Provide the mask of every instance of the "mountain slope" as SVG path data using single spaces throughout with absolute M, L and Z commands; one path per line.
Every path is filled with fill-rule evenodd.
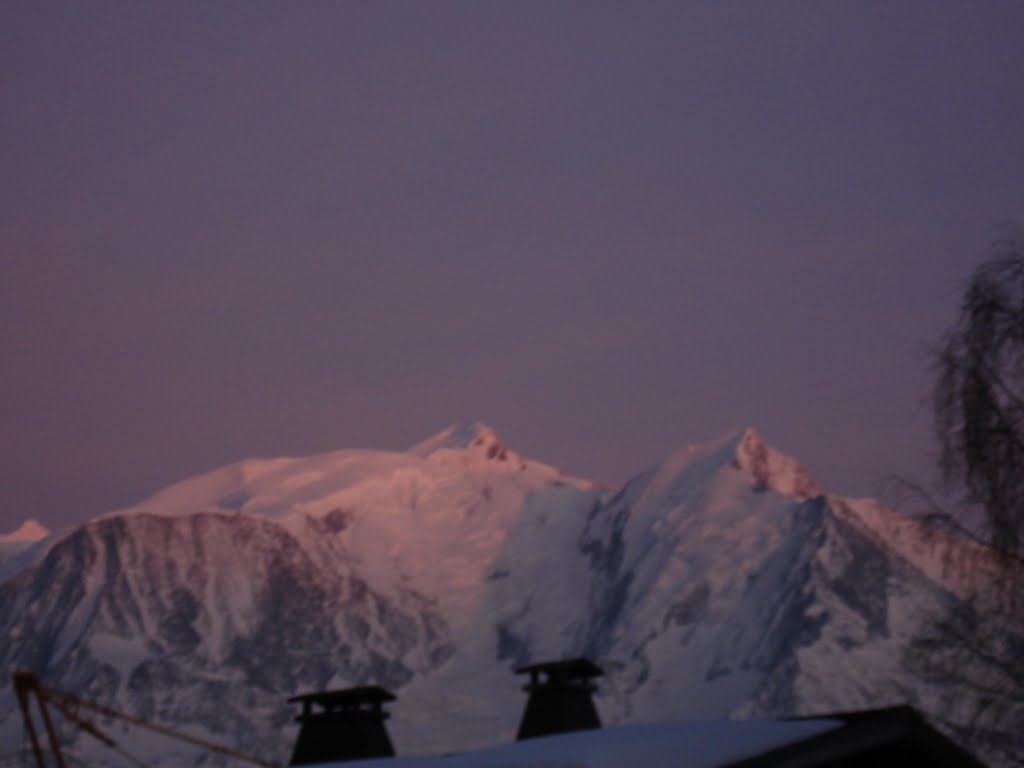
M 825 496 L 798 463 L 771 449 L 751 430 L 677 452 L 614 494 L 517 455 L 489 428 L 475 423 L 451 428 L 403 453 L 343 451 L 308 458 L 242 462 L 171 486 L 134 508 L 102 516 L 63 537 L 53 537 L 16 573 L 0 583 L 1 660 L 7 669 L 28 668 L 50 683 L 283 760 L 293 738 L 285 698 L 300 691 L 375 682 L 399 691 L 391 727 L 400 751 L 449 750 L 508 740 L 517 724 L 523 697 L 509 669 L 527 662 L 574 655 L 595 657 L 608 671 L 597 703 L 607 723 L 686 717 L 780 716 L 908 702 L 956 723 L 974 715 L 971 696 L 907 660 L 937 619 L 968 598 L 990 591 L 993 576 L 980 549 L 932 532 L 872 502 Z M 1012 705 L 990 708 L 988 725 L 996 733 L 1011 730 L 1023 713 Z M 0 692 L 0 735 L 18 732 L 10 690 Z M 183 758 L 164 747 L 137 741 L 133 746 L 170 764 Z
M 37 544 L 45 539 L 50 535 L 50 531 L 34 519 L 30 518 L 23 522 L 18 529 L 8 534 L 0 535 L 0 579 L 4 579 L 5 573 L 14 572 L 22 567 L 22 557 Z

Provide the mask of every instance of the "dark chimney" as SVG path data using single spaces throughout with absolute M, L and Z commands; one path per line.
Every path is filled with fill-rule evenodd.
M 603 671 L 587 658 L 573 659 L 529 665 L 516 670 L 516 674 L 530 673 L 530 681 L 523 688 L 529 695 L 517 736 L 517 740 L 570 731 L 601 728 L 601 724 L 592 699 L 592 694 L 597 688 L 589 679 L 603 675 Z
M 302 702 L 302 712 L 296 719 L 301 725 L 290 763 L 294 766 L 318 763 L 394 756 L 394 750 L 384 724 L 389 715 L 382 708 L 383 703 L 395 700 L 394 695 L 379 686 L 367 686 L 347 689 L 308 694 L 292 697 L 288 702 Z

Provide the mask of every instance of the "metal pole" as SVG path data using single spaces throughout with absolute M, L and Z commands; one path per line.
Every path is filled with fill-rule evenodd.
M 46 704 L 44 695 L 37 680 L 36 695 L 39 709 L 50 741 L 51 746 L 58 768 L 66 768 L 57 735 L 52 723 Z
M 106 716 L 116 718 L 164 735 L 225 755 L 257 764 L 266 768 L 280 768 L 277 764 L 254 756 L 245 754 L 224 746 L 171 729 L 70 694 L 43 686 L 33 673 L 21 672 L 11 675 L 39 768 L 46 768 L 38 738 L 29 710 L 29 693 L 35 692 L 42 718 L 47 731 L 58 768 L 66 768 L 58 740 L 46 704 L 50 702 L 77 724 L 111 746 L 113 741 L 100 733 L 96 728 L 73 713 L 76 707 L 85 707 Z
M 106 716 L 117 718 L 141 727 L 212 751 L 259 765 L 265 768 L 280 768 L 277 764 L 260 758 L 237 751 L 227 747 L 162 726 L 144 720 L 94 702 L 76 697 L 70 694 L 52 689 L 43 688 L 43 695 L 57 702 L 72 706 L 85 707 Z
M 29 691 L 34 690 L 38 682 L 34 674 L 28 673 L 12 673 L 12 683 L 21 709 L 26 730 L 29 736 L 38 768 L 46 768 L 41 748 L 36 730 L 30 714 L 28 695 Z

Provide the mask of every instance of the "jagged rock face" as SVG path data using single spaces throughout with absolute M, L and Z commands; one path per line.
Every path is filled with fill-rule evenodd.
M 982 551 L 933 533 L 875 503 L 828 498 L 798 464 L 768 447 L 751 431 L 674 454 L 614 494 L 518 456 L 485 426 L 454 427 L 402 454 L 351 451 L 304 459 L 246 462 L 171 487 L 134 509 L 106 515 L 49 542 L 0 584 L 1 661 L 6 669 L 31 669 L 52 685 L 279 760 L 286 758 L 293 737 L 286 697 L 309 690 L 377 682 L 400 693 L 390 725 L 399 751 L 450 750 L 494 743 L 513 735 L 524 700 L 510 669 L 526 663 L 577 655 L 591 656 L 607 669 L 597 704 L 606 723 L 687 717 L 782 716 L 909 702 L 956 723 L 972 716 L 971 695 L 915 660 L 949 640 L 928 637 L 935 620 L 991 585 Z M 986 724 L 997 736 L 1021 721 L 1021 706 L 989 706 Z M 197 758 L 138 738 L 128 743 L 150 759 L 172 764 Z M 21 741 L 11 691 L 0 692 L 3 743 Z M 1024 632 L 1006 642 L 1007 653 L 1024 641 Z
M 408 587 L 385 595 L 375 590 L 341 557 L 325 568 L 304 542 L 274 521 L 201 512 L 180 518 L 141 514 L 108 518 L 89 523 L 55 545 L 40 563 L 0 586 L 0 614 L 14 620 L 0 654 L 5 669 L 37 669 L 45 679 L 161 723 L 198 723 L 220 737 L 258 749 L 275 748 L 257 735 L 271 729 L 254 729 L 250 702 L 262 699 L 273 711 L 276 728 L 289 719 L 281 694 L 322 688 L 336 681 L 376 681 L 395 689 L 444 661 L 453 652 L 446 622 L 430 599 Z

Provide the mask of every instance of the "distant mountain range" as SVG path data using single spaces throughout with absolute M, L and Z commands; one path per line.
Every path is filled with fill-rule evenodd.
M 1007 654 L 1024 647 L 1024 631 L 1000 617 L 991 552 L 918 523 L 870 499 L 848 500 L 826 494 L 798 463 L 766 445 L 752 429 L 679 451 L 614 491 L 518 455 L 484 424 L 451 427 L 404 453 L 346 450 L 311 457 L 245 461 L 174 484 L 135 507 L 104 514 L 66 533 L 30 530 L 10 542 L 0 539 L 0 660 L 4 670 L 31 669 L 50 685 L 270 758 L 286 762 L 294 735 L 293 712 L 284 699 L 297 693 L 376 682 L 399 694 L 389 726 L 399 753 L 455 750 L 512 739 L 525 697 L 510 669 L 531 662 L 586 655 L 604 667 L 597 707 L 608 724 L 686 718 L 777 717 L 910 703 L 958 737 L 981 733 L 972 746 L 1020 739 L 1024 701 L 964 684 L 963 664 L 985 666 L 986 660 L 959 655 L 960 640 L 936 629 L 950 612 L 971 611 L 979 632 L 1005 633 Z M 107 726 L 125 748 L 158 765 L 195 762 L 198 753 L 117 726 Z M 0 745 L 16 751 L 24 738 L 11 687 L 0 688 Z M 94 760 L 104 752 L 85 736 L 74 739 L 73 753 Z M 960 658 L 958 671 L 937 662 Z

